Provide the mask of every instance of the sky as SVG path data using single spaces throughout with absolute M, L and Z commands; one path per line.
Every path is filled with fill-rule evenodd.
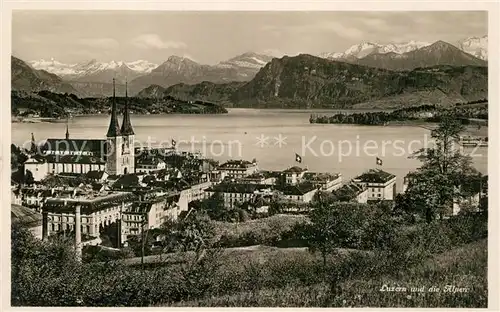
M 184 56 L 204 64 L 214 64 L 249 51 L 268 54 L 273 56 L 294 55 L 301 53 L 316 54 L 324 52 L 342 52 L 351 46 L 363 42 L 391 43 L 413 40 L 431 42 L 442 40 L 454 44 L 458 40 L 469 37 L 487 35 L 487 12 L 473 11 L 435 11 L 389 12 L 378 11 L 362 12 L 256 12 L 248 12 L 130 11 L 14 11 L 12 21 L 12 54 L 26 61 L 51 58 L 64 63 L 77 63 L 93 59 L 106 62 L 113 60 L 130 62 L 140 59 L 162 64 L 171 55 Z

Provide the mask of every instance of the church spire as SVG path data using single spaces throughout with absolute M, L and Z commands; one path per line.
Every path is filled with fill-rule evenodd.
M 125 105 L 123 115 L 123 120 L 121 130 L 121 134 L 124 135 L 134 135 L 134 133 L 130 120 L 129 112 L 128 108 L 128 89 L 127 80 L 125 83 Z
M 36 142 L 34 137 L 34 133 L 31 133 L 31 141 L 30 152 L 32 153 L 36 153 L 37 149 L 37 147 Z
M 65 136 L 66 140 L 69 140 L 69 135 L 70 137 L 69 130 L 68 119 L 66 122 L 66 131 Z
M 107 137 L 115 137 L 120 135 L 121 134 L 117 117 L 117 112 L 115 94 L 115 80 L 113 77 L 113 90 L 112 107 L 110 123 L 108 129 L 107 133 Z

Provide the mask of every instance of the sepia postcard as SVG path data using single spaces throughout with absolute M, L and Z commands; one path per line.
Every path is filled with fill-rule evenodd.
M 498 3 L 423 3 L 371 2 L 361 3 L 287 3 L 238 5 L 211 3 L 169 5 L 157 3 L 9 3 L 2 12 L 2 48 L 2 204 L 2 301 L 5 309 L 32 307 L 141 307 L 382 308 L 498 309 L 495 253 L 498 177 Z

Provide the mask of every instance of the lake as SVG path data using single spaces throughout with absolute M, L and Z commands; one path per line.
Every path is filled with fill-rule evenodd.
M 429 131 L 423 128 L 406 126 L 365 126 L 322 124 L 309 124 L 310 113 L 321 114 L 329 111 L 234 109 L 228 109 L 229 113 L 224 115 L 132 115 L 131 118 L 136 136 L 136 145 L 150 146 L 170 146 L 171 140 L 176 140 L 179 150 L 199 151 L 208 157 L 222 161 L 230 158 L 251 160 L 256 158 L 260 168 L 266 170 L 282 170 L 295 165 L 306 167 L 311 171 L 332 172 L 341 172 L 345 181 L 371 168 L 378 167 L 396 175 L 398 179 L 398 190 L 401 190 L 403 177 L 411 170 L 416 168 L 421 164 L 418 160 L 408 158 L 411 152 L 431 143 Z M 58 123 L 12 123 L 12 142 L 17 145 L 25 143 L 28 148 L 32 131 L 37 141 L 49 138 L 64 138 L 66 129 L 65 121 Z M 69 130 L 71 138 L 104 138 L 106 133 L 109 121 L 109 115 L 75 117 L 69 121 Z M 483 173 L 487 174 L 487 148 L 467 148 L 465 152 L 470 153 L 476 168 Z M 295 153 L 302 155 L 302 163 L 295 162 Z M 376 157 L 382 158 L 383 166 L 376 166 Z

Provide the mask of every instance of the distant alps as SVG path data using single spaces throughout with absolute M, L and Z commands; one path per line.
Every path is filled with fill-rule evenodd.
M 387 54 L 389 53 L 402 54 L 414 51 L 430 45 L 433 43 L 432 42 L 418 41 L 413 40 L 405 42 L 383 44 L 371 42 L 365 42 L 351 46 L 343 52 L 325 52 L 318 55 L 320 57 L 335 60 L 354 60 L 363 58 L 372 54 Z M 470 37 L 460 40 L 454 44 L 461 50 L 478 58 L 486 61 L 488 57 L 488 36 L 486 35 L 481 37 Z

